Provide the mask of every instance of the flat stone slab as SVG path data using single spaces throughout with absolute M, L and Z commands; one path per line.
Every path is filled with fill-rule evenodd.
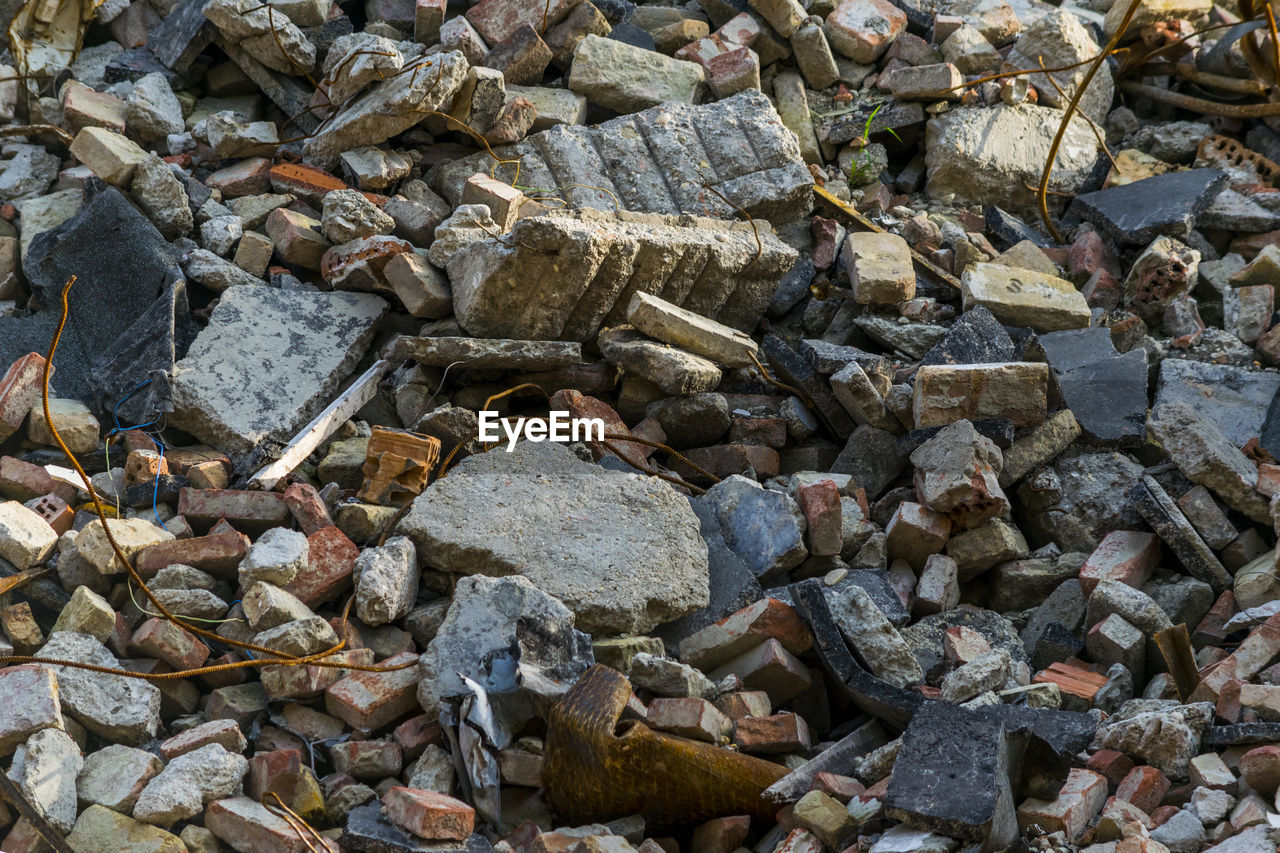
M 1239 367 L 1171 358 L 1161 361 L 1155 406 L 1174 401 L 1187 403 L 1216 424 L 1231 443 L 1238 447 L 1261 434 L 1269 405 L 1280 389 L 1280 372 L 1254 371 Z
M 261 441 L 286 441 L 323 408 L 366 351 L 387 303 L 371 294 L 286 291 L 265 287 L 234 287 L 224 293 L 207 326 L 195 339 L 186 357 L 175 365 L 172 379 L 173 409 L 169 422 L 238 460 L 248 455 Z
M 1231 576 L 1170 497 L 1154 478 L 1145 475 L 1130 491 L 1130 500 L 1144 519 L 1164 542 L 1168 545 L 1191 576 L 1210 585 L 1216 594 L 1229 587 L 1232 581 Z
M 1123 244 L 1144 245 L 1159 235 L 1184 236 L 1194 227 L 1199 214 L 1208 208 L 1227 183 L 1227 173 L 1216 169 L 1193 169 L 1179 172 L 1170 172 L 1119 186 L 1080 195 L 1073 200 L 1071 208 L 1077 215 L 1101 228 L 1109 237 Z
M 397 529 L 413 539 L 423 566 L 455 574 L 524 575 L 538 588 L 564 602 L 575 613 L 577 628 L 592 633 L 641 633 L 706 605 L 709 601 L 707 548 L 699 533 L 700 523 L 685 499 L 660 480 L 604 469 L 578 459 L 565 445 L 525 441 L 506 453 L 505 446 L 464 460 L 420 495 Z
M 459 337 L 413 337 L 403 336 L 396 339 L 390 356 L 395 360 L 413 360 L 425 366 L 446 367 L 453 365 L 463 369 L 546 370 L 569 366 L 583 361 L 581 346 L 578 342 L 483 339 Z
M 1053 373 L 1053 377 L 1066 405 L 1075 416 L 1085 436 L 1092 442 L 1114 446 L 1139 447 L 1146 439 L 1146 423 L 1148 370 L 1145 351 L 1138 347 L 1122 355 L 1114 349 L 1109 329 L 1097 327 L 1042 334 L 1039 339 Z
M 519 184 L 545 189 L 574 207 L 672 214 L 685 213 L 734 220 L 740 207 L 754 217 L 782 223 L 805 216 L 812 208 L 812 182 L 795 137 L 785 126 L 767 97 L 753 88 L 708 105 L 666 104 L 589 127 L 560 125 L 494 151 L 501 161 L 495 166 L 487 151 L 442 166 L 440 178 L 443 195 L 457 206 L 465 183 L 474 173 L 495 170 L 494 178 L 510 183 L 515 181 L 519 162 Z

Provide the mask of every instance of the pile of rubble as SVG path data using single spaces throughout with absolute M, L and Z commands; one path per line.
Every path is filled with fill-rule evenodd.
M 1013 849 L 1107 853 L 1276 853 L 1280 824 L 1280 495 L 1280 108 L 1271 102 L 1267 7 L 1182 0 L 694 0 L 679 6 L 616 0 L 268 0 L 29 1 L 4 13 L 12 23 L 0 90 L 0 850 L 66 853 L 943 853 Z M 554 441 L 560 414 L 588 431 Z

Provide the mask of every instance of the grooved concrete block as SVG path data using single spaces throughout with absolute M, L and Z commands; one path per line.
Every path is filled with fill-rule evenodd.
M 449 201 L 458 205 L 465 182 L 474 174 L 495 168 L 495 178 L 511 183 L 515 178 L 517 160 L 521 185 L 551 188 L 571 206 L 668 214 L 685 213 L 733 220 L 739 207 L 755 217 L 781 224 L 802 217 L 811 209 L 812 178 L 805 165 L 795 135 L 788 130 L 767 97 L 757 90 L 747 90 L 713 104 L 696 106 L 672 102 L 590 127 L 557 126 L 512 145 L 494 149 L 501 162 L 495 166 L 487 151 L 446 164 L 439 173 L 442 192 Z
M 620 322 L 634 293 L 644 292 L 738 330 L 754 328 L 772 296 L 777 281 L 792 265 L 797 255 L 757 221 L 761 243 L 749 223 L 729 223 L 693 217 L 671 217 L 581 210 L 552 213 L 517 221 L 509 237 L 479 239 L 449 257 L 447 267 L 453 287 L 454 312 L 463 328 L 472 336 L 532 340 L 590 340 L 602 326 Z

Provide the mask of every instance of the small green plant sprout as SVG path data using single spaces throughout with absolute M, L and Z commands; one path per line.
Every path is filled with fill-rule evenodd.
M 852 186 L 859 186 L 873 181 L 878 176 L 877 158 L 872 155 L 868 148 L 872 124 L 877 114 L 886 106 L 882 103 L 875 107 L 867 117 L 864 126 L 861 136 L 851 141 L 850 145 L 859 152 L 855 157 L 850 172 L 850 178 Z M 884 129 L 900 142 L 901 139 L 893 128 Z

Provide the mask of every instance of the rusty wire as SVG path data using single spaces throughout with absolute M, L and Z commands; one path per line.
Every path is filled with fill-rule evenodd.
M 1094 119 L 1085 113 L 1080 114 L 1090 126 L 1100 147 L 1114 168 L 1119 170 L 1119 165 L 1106 143 L 1105 134 Z M 1061 99 L 1067 100 L 1066 93 L 1056 79 L 1050 74 L 1046 73 L 1046 78 L 1056 91 Z M 1044 68 L 1043 56 L 1037 56 L 1039 67 Z
M 42 124 L 29 124 L 0 129 L 0 137 L 23 136 L 45 133 L 56 136 L 60 142 L 69 147 L 73 143 L 73 138 L 66 130 L 52 125 Z
M 677 459 L 699 474 L 718 484 L 720 479 L 667 444 L 628 434 L 605 432 L 601 444 L 621 460 L 646 474 L 701 494 L 705 490 L 680 478 L 640 466 L 630 459 L 610 442 L 621 441 L 637 443 L 657 449 Z M 536 390 L 549 400 L 551 396 L 538 384 L 525 382 L 489 396 L 481 409 L 486 410 L 496 401 L 522 390 Z M 469 442 L 459 442 L 441 462 L 434 480 L 445 479 L 455 455 Z M 499 443 L 482 443 L 480 453 L 488 453 L 497 447 Z M 384 529 L 383 538 L 388 534 Z
M 1042 172 L 1037 195 L 1038 204 L 1043 222 L 1056 242 L 1061 245 L 1064 241 L 1063 236 L 1050 216 L 1048 206 L 1048 188 L 1057 154 L 1070 123 L 1072 117 L 1095 75 L 1121 40 L 1143 0 L 1129 0 L 1129 5 L 1123 18 L 1108 43 L 1094 59 L 1084 77 L 1078 84 L 1074 93 L 1065 110 L 1052 143 Z
M 284 820 L 298 836 L 311 853 L 320 853 L 330 849 L 328 842 L 321 834 L 302 817 L 289 807 L 275 791 L 267 791 L 260 799 L 260 804 L 270 812 Z M 313 839 L 320 844 L 320 851 L 313 845 Z M 271 802 L 272 797 L 275 802 Z

